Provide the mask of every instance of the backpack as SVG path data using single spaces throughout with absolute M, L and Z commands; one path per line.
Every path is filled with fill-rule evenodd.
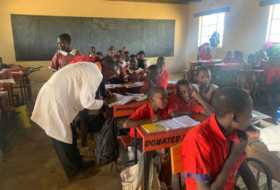
M 97 165 L 106 165 L 112 162 L 117 160 L 119 156 L 119 150 L 117 136 L 117 129 L 116 118 L 111 118 L 106 120 L 100 132 L 97 137 L 96 142 L 96 155 Z
M 210 45 L 213 47 L 218 47 L 220 43 L 220 35 L 216 30 L 212 35 L 210 39 L 209 37 Z

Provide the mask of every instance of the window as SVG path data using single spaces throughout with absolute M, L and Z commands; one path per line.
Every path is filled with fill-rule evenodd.
M 268 30 L 267 41 L 274 42 L 280 42 L 280 4 L 276 5 L 271 6 L 270 13 L 268 28 Z
M 212 35 L 216 30 L 220 35 L 220 42 L 219 47 L 221 47 L 223 42 L 224 24 L 225 13 L 220 13 L 216 14 L 213 14 L 205 16 L 200 17 L 200 33 L 199 46 L 204 43 L 208 42 L 209 44 L 209 37 L 210 39 Z

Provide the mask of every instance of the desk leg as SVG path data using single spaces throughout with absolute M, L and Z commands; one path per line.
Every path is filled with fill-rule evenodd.
M 137 164 L 137 131 L 135 126 L 134 128 L 134 154 L 135 160 L 134 158 L 134 163 Z
M 150 175 L 153 175 L 150 172 L 150 168 L 152 159 L 150 153 L 151 152 L 143 152 L 144 155 L 145 153 L 144 158 L 145 158 L 144 161 L 144 168 L 143 166 L 144 170 L 144 190 L 148 190 L 149 184 Z
M 22 100 L 24 101 L 24 98 L 22 86 L 22 81 L 20 81 L 20 87 Z
M 25 83 L 23 78 L 22 83 L 23 81 L 23 87 L 25 99 L 25 101 L 24 101 L 27 106 L 27 99 L 26 88 Z

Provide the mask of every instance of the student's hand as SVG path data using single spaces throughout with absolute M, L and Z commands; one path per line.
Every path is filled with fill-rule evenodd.
M 112 96 L 110 96 L 106 98 L 103 98 L 103 105 L 107 105 L 113 103 L 117 101 L 117 97 L 114 95 Z
M 146 76 L 141 79 L 144 81 L 149 82 L 150 78 L 149 80 L 149 77 Z
M 161 116 L 157 115 L 154 115 L 154 116 L 150 118 L 151 123 L 155 123 L 161 120 Z
M 197 99 L 198 95 L 194 90 L 191 92 L 190 93 L 191 98 L 196 99 Z
M 242 152 L 243 152 L 247 145 L 247 136 L 245 132 L 243 131 L 237 130 L 237 134 L 239 138 L 240 142 L 232 142 L 231 147 L 230 156 L 235 156 L 239 157 Z
M 248 127 L 245 132 L 247 136 L 251 139 L 258 139 L 260 135 L 260 130 L 256 129 L 252 127 Z

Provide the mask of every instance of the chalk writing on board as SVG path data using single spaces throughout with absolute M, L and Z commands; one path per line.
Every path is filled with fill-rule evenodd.
M 228 32 L 232 32 L 240 30 L 239 29 L 240 14 L 237 14 L 229 16 L 226 18 L 225 26 L 225 30 Z

